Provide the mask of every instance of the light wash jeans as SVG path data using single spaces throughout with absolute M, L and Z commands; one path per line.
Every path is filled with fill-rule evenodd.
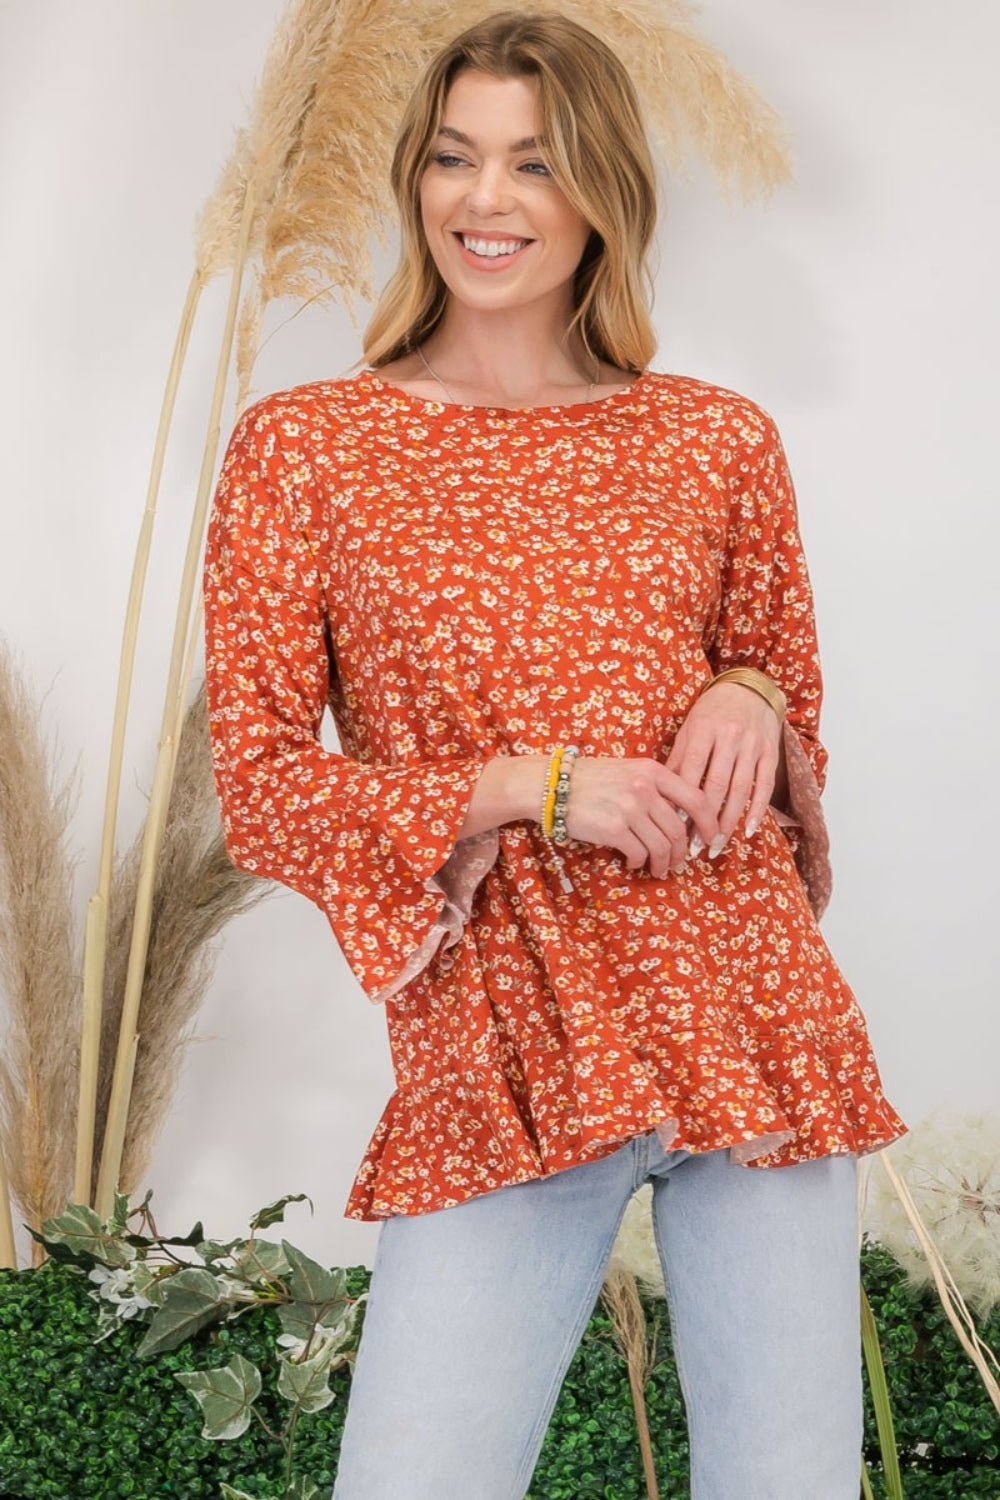
M 594 1308 L 618 1226 L 634 1189 L 652 1180 L 656 1237 L 667 1281 L 675 1354 L 686 1403 L 691 1444 L 691 1500 L 859 1500 L 862 1423 L 858 1255 L 854 1158 L 826 1158 L 776 1170 L 731 1166 L 727 1153 L 664 1152 L 653 1134 L 637 1138 L 600 1160 L 424 1215 L 389 1218 L 381 1228 L 362 1339 L 353 1379 L 334 1500 L 523 1500 L 566 1369 Z

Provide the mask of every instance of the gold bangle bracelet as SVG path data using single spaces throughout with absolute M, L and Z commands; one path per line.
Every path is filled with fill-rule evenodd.
M 755 692 L 767 702 L 777 716 L 779 723 L 783 724 L 786 716 L 787 701 L 784 693 L 764 672 L 748 667 L 733 667 L 720 673 L 712 679 L 701 689 L 702 694 L 719 683 L 727 681 L 741 685 Z

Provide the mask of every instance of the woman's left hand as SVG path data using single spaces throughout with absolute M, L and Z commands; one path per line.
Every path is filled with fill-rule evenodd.
M 703 788 L 718 819 L 721 832 L 711 847 L 710 854 L 719 854 L 746 810 L 746 833 L 753 837 L 771 801 L 777 779 L 783 771 L 782 729 L 776 714 L 764 697 L 739 683 L 722 682 L 707 689 L 695 701 L 677 735 L 665 765 L 694 787 Z M 700 852 L 700 840 L 692 845 L 692 853 Z

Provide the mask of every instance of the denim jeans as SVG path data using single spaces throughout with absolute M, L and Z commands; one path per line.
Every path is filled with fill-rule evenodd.
M 862 1424 L 858 1254 L 854 1158 L 826 1158 L 783 1168 L 755 1169 L 730 1164 L 727 1153 L 664 1152 L 654 1134 L 634 1139 L 603 1159 L 425 1215 L 390 1218 L 381 1228 L 362 1339 L 353 1379 L 334 1500 L 523 1500 L 562 1381 L 594 1306 L 619 1224 L 634 1189 L 652 1180 L 656 1241 L 664 1267 L 677 1364 L 686 1404 L 691 1447 L 691 1500 L 859 1500 Z

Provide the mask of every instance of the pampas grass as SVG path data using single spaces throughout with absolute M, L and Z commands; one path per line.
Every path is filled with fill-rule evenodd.
M 0 1056 L 0 1147 L 13 1197 L 32 1229 L 64 1208 L 72 1182 L 75 1102 L 78 1064 L 79 985 L 73 913 L 72 866 L 64 843 L 71 803 L 69 787 L 56 785 L 37 710 L 6 646 L 0 643 L 0 986 L 5 1004 L 4 1044 Z
M 611 1268 L 625 1271 L 637 1278 L 644 1290 L 651 1295 L 665 1299 L 666 1293 L 662 1268 L 655 1242 L 652 1219 L 652 1187 L 648 1183 L 634 1194 L 625 1212 L 612 1252 L 610 1263 Z
M 211 943 L 231 919 L 257 904 L 273 887 L 233 867 L 225 851 L 213 783 L 203 688 L 188 710 L 182 732 L 163 841 L 158 862 L 142 1000 L 142 1014 L 119 1190 L 131 1194 L 142 1180 L 173 1096 L 194 1020 L 209 984 L 215 963 Z M 141 833 L 118 865 L 112 890 L 97 1120 L 100 1128 L 106 1123 L 112 1078 L 112 1066 L 125 989 L 132 918 L 141 857 Z
M 646 1488 L 649 1500 L 658 1500 L 659 1493 L 645 1400 L 645 1388 L 655 1362 L 655 1346 L 650 1337 L 646 1316 L 640 1299 L 636 1277 L 619 1265 L 612 1265 L 606 1277 L 602 1292 L 602 1300 L 614 1328 L 616 1340 L 627 1365 L 631 1393 L 635 1413 Z
M 646 1318 L 639 1295 L 640 1286 L 651 1296 L 666 1298 L 662 1266 L 655 1242 L 652 1217 L 652 1185 L 646 1184 L 634 1194 L 628 1205 L 614 1244 L 602 1296 L 616 1332 L 616 1337 L 627 1364 L 647 1490 L 650 1500 L 655 1500 L 658 1494 L 644 1393 L 655 1358 L 655 1350 L 650 1343 Z
M 865 1226 L 868 1235 L 889 1250 L 916 1286 L 931 1286 L 934 1276 L 915 1229 L 886 1170 L 888 1159 L 905 1182 L 922 1219 L 963 1298 L 984 1318 L 1000 1301 L 1000 1115 L 994 1113 L 962 1114 L 941 1111 L 920 1123 L 873 1164 L 868 1186 Z
M 9 1196 L 32 1229 L 63 1210 L 70 1197 L 89 1201 L 90 1180 L 82 1197 L 72 1191 L 80 999 L 71 862 L 65 848 L 71 801 L 69 788 L 55 785 L 37 709 L 5 646 L 0 645 L 0 982 L 5 1010 L 0 1068 L 0 1265 L 16 1265 Z M 212 941 L 230 919 L 256 904 L 272 887 L 236 869 L 227 857 L 214 789 L 203 689 L 186 714 L 157 872 L 143 994 L 143 1029 L 133 1045 L 129 1066 L 133 1100 L 123 1141 L 122 1188 L 131 1192 L 142 1177 L 172 1098 L 195 1015 L 207 990 L 213 967 Z M 114 1056 L 130 955 L 132 918 L 143 844 L 141 834 L 115 869 L 112 885 L 98 1096 L 100 1122 L 107 1116 Z

